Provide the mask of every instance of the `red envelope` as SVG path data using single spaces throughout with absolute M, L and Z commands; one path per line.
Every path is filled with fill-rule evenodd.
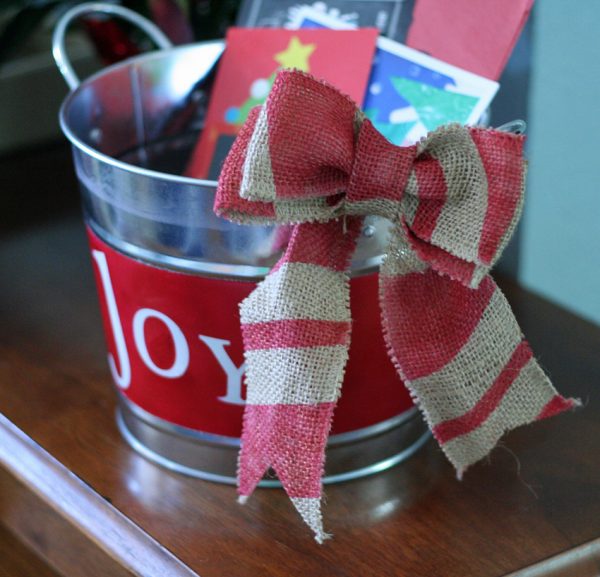
M 297 30 L 254 28 L 231 28 L 227 34 L 225 51 L 220 63 L 205 121 L 205 126 L 185 174 L 198 178 L 216 179 L 222 163 L 230 146 L 252 107 L 261 104 L 265 100 L 277 70 L 283 67 L 300 69 L 332 84 L 355 100 L 361 102 L 364 96 L 370 72 L 378 31 L 370 28 L 351 30 L 306 29 Z
M 412 24 L 407 37 L 408 45 L 454 65 L 494 80 L 499 78 L 527 19 L 534 0 L 418 0 L 415 6 Z

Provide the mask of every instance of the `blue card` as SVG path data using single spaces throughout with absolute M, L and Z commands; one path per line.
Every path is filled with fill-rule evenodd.
M 377 129 L 393 143 L 398 145 L 414 143 L 434 129 L 449 122 L 473 125 L 477 123 L 489 105 L 499 87 L 498 83 L 453 66 L 386 38 L 379 37 L 367 91 L 362 104 L 365 112 Z M 347 29 L 353 26 L 306 7 L 297 12 L 293 26 L 299 28 L 320 28 Z

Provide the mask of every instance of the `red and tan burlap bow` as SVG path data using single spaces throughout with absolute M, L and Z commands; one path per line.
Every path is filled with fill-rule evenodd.
M 365 215 L 389 218 L 394 228 L 380 273 L 380 300 L 383 328 L 391 359 L 422 411 L 437 441 L 460 474 L 470 465 L 485 456 L 507 430 L 571 409 L 577 401 L 559 396 L 537 363 L 503 295 L 488 273 L 512 234 L 521 212 L 524 183 L 523 137 L 493 130 L 452 125 L 437 129 L 416 145 L 397 148 L 380 135 L 353 102 L 332 87 L 305 74 L 290 70 L 280 72 L 264 107 L 252 111 L 223 166 L 214 211 L 239 223 L 295 223 L 285 255 L 240 307 L 246 362 L 247 401 L 239 465 L 239 493 L 244 501 L 269 467 L 274 469 L 298 511 L 321 542 L 324 538 L 320 505 L 325 446 L 348 355 L 350 323 L 348 268 Z

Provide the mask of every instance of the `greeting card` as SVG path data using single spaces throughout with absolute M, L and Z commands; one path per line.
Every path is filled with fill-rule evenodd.
M 301 30 L 231 28 L 227 34 L 225 51 L 219 66 L 202 134 L 188 167 L 187 174 L 199 178 L 217 179 L 222 162 L 241 126 L 247 118 L 250 110 L 265 101 L 277 71 L 282 68 L 293 68 L 309 73 L 317 78 L 325 80 L 353 98 L 361 100 L 366 89 L 378 34 L 376 29 L 344 30 L 311 29 Z
M 404 42 L 411 23 L 415 0 L 308 0 L 301 2 L 294 0 L 242 0 L 237 20 L 237 25 L 245 27 L 290 27 L 296 21 L 299 11 L 306 9 L 316 10 L 322 14 L 335 18 L 355 27 L 377 27 L 382 35 L 398 41 Z
M 362 100 L 364 110 L 377 129 L 393 143 L 400 145 L 414 142 L 441 125 L 450 122 L 473 125 L 477 123 L 493 98 L 498 88 L 497 83 L 454 66 L 381 36 L 377 42 L 377 48 L 367 92 Z M 293 24 L 303 29 L 327 28 L 334 29 L 348 29 L 351 25 L 311 9 L 301 9 L 296 14 L 296 19 Z
M 471 0 L 453 0 L 452 2 L 436 0 L 419 0 L 415 6 L 412 25 L 408 32 L 407 43 L 413 47 L 484 76 L 495 80 L 499 78 L 526 21 L 534 0 L 479 0 L 475 2 Z

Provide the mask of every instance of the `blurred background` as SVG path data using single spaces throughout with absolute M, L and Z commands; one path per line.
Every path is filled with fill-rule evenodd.
M 528 122 L 528 155 L 530 163 L 525 211 L 520 227 L 497 268 L 501 273 L 513 277 L 525 287 L 595 323 L 600 323 L 600 161 L 596 158 L 600 128 L 600 81 L 598 31 L 600 27 L 600 1 L 581 0 L 575 5 L 559 0 L 537 0 L 500 82 L 500 90 L 492 105 L 491 124 L 497 126 L 519 117 Z M 53 26 L 63 12 L 78 2 L 54 0 L 4 0 L 0 5 L 0 231 L 1 236 L 80 209 L 77 188 L 68 145 L 57 124 L 58 109 L 68 90 L 51 57 L 51 37 Z M 240 0 L 128 0 L 120 3 L 154 20 L 176 45 L 223 36 L 227 26 L 234 24 Z M 105 65 L 148 49 L 147 41 L 126 24 L 101 17 L 88 17 L 68 33 L 69 57 L 82 78 Z M 60 197 L 49 197 L 43 188 L 48 181 L 65 183 Z

